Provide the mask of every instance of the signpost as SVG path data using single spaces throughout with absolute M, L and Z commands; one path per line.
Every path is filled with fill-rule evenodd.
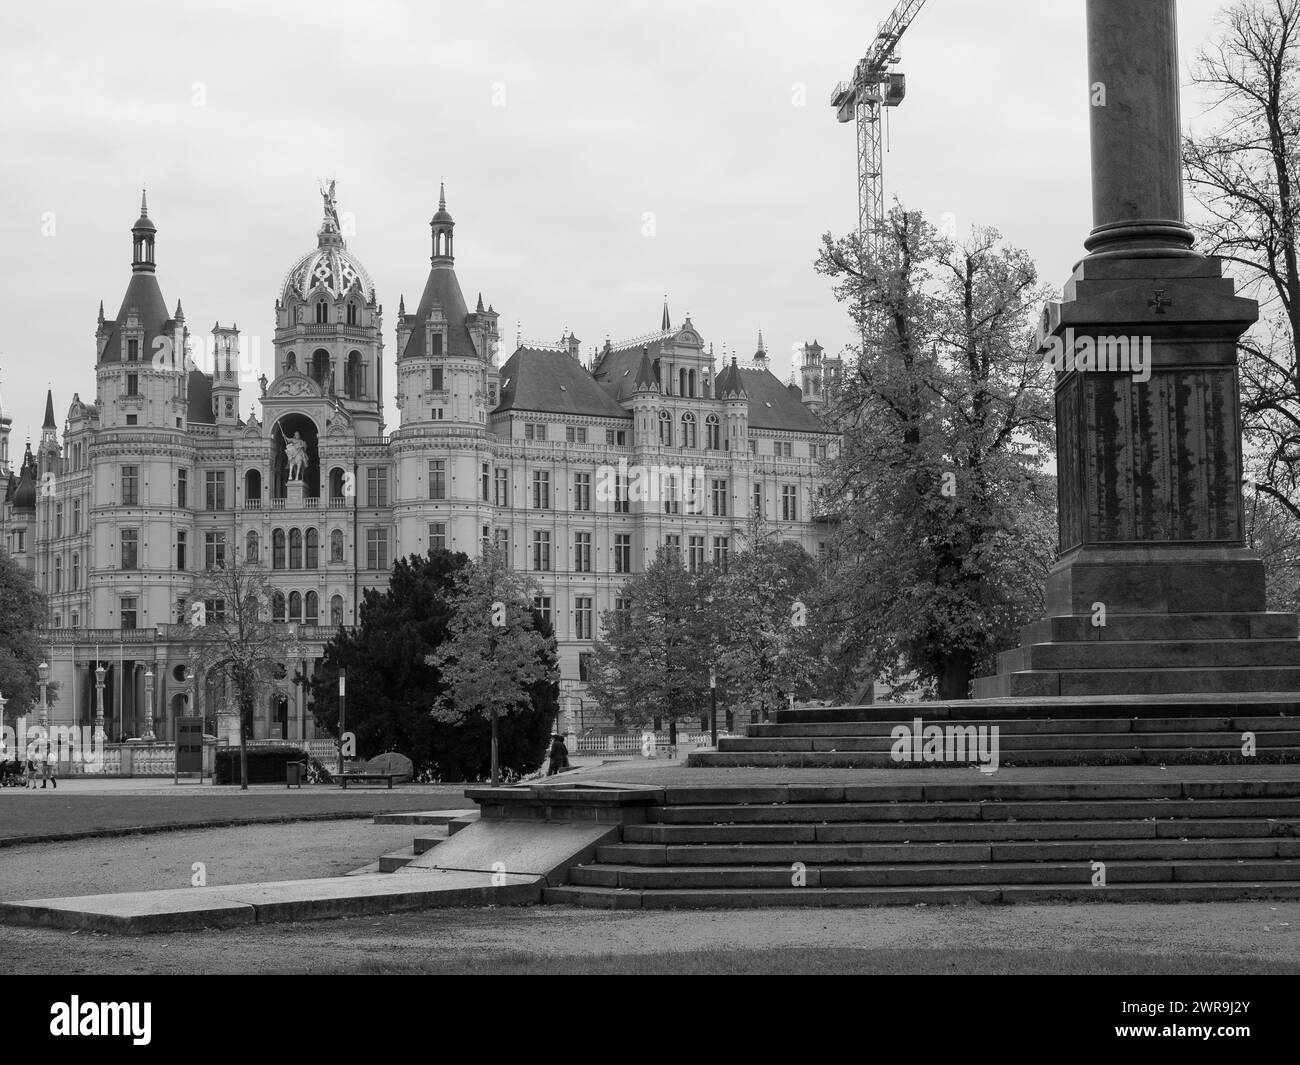
M 203 718 L 199 716 L 178 716 L 176 720 L 176 754 L 174 783 L 178 783 L 181 773 L 188 775 L 197 773 L 201 782 L 203 778 Z

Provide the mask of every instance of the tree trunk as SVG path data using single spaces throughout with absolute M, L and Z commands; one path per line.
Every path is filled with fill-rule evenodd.
M 494 788 L 499 785 L 498 742 L 498 713 L 494 706 L 490 713 L 491 729 L 491 783 Z
M 940 701 L 963 700 L 968 699 L 971 680 L 972 666 L 971 654 L 967 651 L 956 651 L 945 655 L 943 659 L 938 692 L 938 697 Z
M 251 700 L 245 696 L 241 694 L 239 720 L 240 758 L 240 780 L 241 790 L 248 790 L 247 754 L 246 735 L 247 730 L 245 722 L 246 716 L 251 718 Z
M 675 746 L 677 743 L 677 722 L 675 716 L 669 720 L 669 742 L 670 746 Z

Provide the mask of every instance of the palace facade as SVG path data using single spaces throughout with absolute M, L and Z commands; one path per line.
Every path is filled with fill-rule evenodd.
M 41 438 L 16 467 L 9 455 L 11 420 L 0 408 L 0 541 L 49 597 L 49 664 L 60 689 L 50 723 L 90 725 L 96 716 L 96 664 L 106 668 L 103 697 L 108 736 L 173 738 L 178 713 L 216 714 L 226 700 L 219 682 L 185 675 L 192 620 L 184 606 L 201 571 L 237 557 L 264 565 L 275 588 L 273 619 L 294 627 L 306 656 L 286 669 L 310 671 L 336 627 L 355 625 L 364 588 L 383 587 L 395 558 L 443 547 L 472 555 L 494 543 L 543 590 L 537 604 L 556 628 L 568 729 L 600 724 L 604 716 L 583 697 L 586 665 L 602 612 L 614 607 L 623 586 L 665 544 L 676 547 L 689 568 L 723 562 L 741 546 L 754 517 L 815 555 L 824 549 L 828 530 L 816 513 L 821 465 L 837 438 L 821 417 L 823 393 L 840 366 L 813 341 L 801 350 L 800 382 L 784 384 L 769 370 L 761 336 L 751 365 L 719 365 L 690 317 L 674 326 L 665 304 L 657 331 L 583 355 L 576 335 L 552 345 L 520 345 L 500 364 L 498 313 L 480 297 L 471 311 L 456 276 L 453 220 L 442 197 L 431 221 L 431 265 L 415 310 L 398 303 L 394 357 L 386 367 L 383 309 L 371 278 L 344 240 L 330 188 L 315 246 L 293 261 L 276 295 L 272 376 L 247 363 L 237 326 L 215 325 L 201 346 L 194 343 L 181 304 L 164 300 L 155 252 L 157 230 L 144 202 L 132 230 L 131 274 L 116 316 L 97 315 L 94 401 L 73 395 L 61 428 L 48 394 Z M 314 725 L 300 689 L 287 682 L 256 711 L 255 737 L 312 738 Z M 381 404 L 386 372 L 396 374 L 398 426 L 390 430 Z

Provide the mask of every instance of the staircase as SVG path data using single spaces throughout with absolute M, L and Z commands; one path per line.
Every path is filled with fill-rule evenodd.
M 478 819 L 478 810 L 441 810 L 426 812 L 406 812 L 379 814 L 372 819 L 374 824 L 402 824 L 425 826 L 419 834 L 415 836 L 411 847 L 383 855 L 376 861 L 345 874 L 351 876 L 396 872 L 439 844 Z
M 922 764 L 972 765 L 988 759 L 977 757 L 971 726 L 997 728 L 999 766 L 1168 765 L 1191 764 L 1260 764 L 1300 762 L 1300 700 L 1284 694 L 1220 696 L 1173 695 L 1130 698 L 1119 697 L 994 699 L 953 702 L 780 710 L 774 723 L 748 725 L 746 737 L 719 738 L 717 751 L 694 751 L 687 762 L 691 767 L 905 768 Z M 932 760 L 914 757 L 922 752 L 907 742 L 896 756 L 898 727 L 915 731 L 918 718 L 923 726 L 965 730 L 951 753 L 969 755 Z
M 595 860 L 571 869 L 568 885 L 545 889 L 543 901 L 601 908 L 663 908 L 914 905 L 922 903 L 1084 901 L 1202 901 L 1300 898 L 1300 779 L 1012 782 L 987 778 L 948 783 L 796 784 L 667 788 L 662 803 L 646 809 L 646 823 L 622 825 L 622 843 L 598 847 Z

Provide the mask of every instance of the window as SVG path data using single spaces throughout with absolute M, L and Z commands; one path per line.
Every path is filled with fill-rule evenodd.
M 547 441 L 547 427 L 546 423 L 525 423 L 524 427 L 526 440 Z
M 481 499 L 485 502 L 490 502 L 491 496 L 491 468 L 489 463 L 483 463 L 481 466 Z
M 336 529 L 331 532 L 330 541 L 330 562 L 340 563 L 344 561 L 344 536 L 342 530 Z
M 588 532 L 579 532 L 574 534 L 574 572 L 591 572 L 592 566 L 592 534 Z
M 125 506 L 136 506 L 139 502 L 139 467 L 135 465 L 123 465 L 121 469 L 121 503 Z
M 444 348 L 444 336 L 441 330 L 429 332 L 429 353 L 433 356 L 439 356 L 443 354 Z
M 315 323 L 322 324 L 328 322 L 328 307 L 325 300 L 318 300 L 315 305 Z
M 78 590 L 80 586 L 80 560 L 79 553 L 74 552 L 71 557 L 71 590 Z M 74 628 L 77 623 L 73 622 Z
M 494 472 L 494 505 L 501 507 L 509 507 L 509 472 L 507 468 L 496 468 Z
M 350 301 L 346 308 L 346 324 L 350 326 L 354 326 L 358 324 L 358 313 L 356 305 Z
M 126 395 L 129 397 L 135 397 L 139 396 L 139 374 L 131 373 L 126 374 Z
M 122 529 L 120 535 L 121 563 L 121 570 L 138 570 L 139 531 L 135 529 Z
M 676 534 L 670 534 L 664 536 L 664 547 L 673 554 L 680 556 L 681 548 L 681 536 Z
M 713 539 L 713 565 L 721 570 L 725 572 L 727 568 L 729 555 L 729 537 L 723 537 L 715 536 Z
M 571 443 L 587 444 L 588 440 L 588 431 L 586 427 L 580 427 L 568 426 L 566 429 L 566 442 Z
M 446 498 L 447 487 L 446 468 L 446 460 L 428 460 L 428 488 L 429 498 L 435 500 L 442 500 Z
M 794 447 L 792 442 L 783 442 L 781 445 L 782 453 L 783 457 L 790 458 L 794 456 Z
M 579 680 L 585 682 L 591 680 L 593 654 L 590 652 L 580 652 L 578 657 L 579 667 Z
M 205 532 L 205 567 L 209 570 L 220 568 L 225 566 L 226 538 L 225 532 Z
M 178 530 L 176 538 L 176 567 L 178 571 L 185 571 L 187 566 L 187 532 L 182 530 Z
M 374 571 L 385 571 L 389 568 L 388 557 L 388 530 L 383 527 L 373 527 L 366 530 L 366 545 L 367 569 Z
M 614 600 L 614 606 L 613 611 L 620 624 L 625 624 L 630 620 L 632 609 L 632 602 L 630 598 L 624 597 L 616 597 Z
M 273 533 L 273 551 L 272 566 L 273 570 L 282 570 L 286 568 L 286 556 L 285 552 L 286 544 L 285 532 L 281 529 L 275 529 Z
M 300 623 L 302 620 L 302 599 L 299 592 L 293 590 L 288 597 L 288 618 L 291 623 Z
M 303 560 L 302 555 L 302 531 L 296 528 L 289 531 L 289 569 L 301 569 Z
M 249 531 L 246 537 L 245 560 L 250 563 L 257 563 L 259 560 L 259 538 L 256 531 Z
M 284 594 L 278 590 L 272 593 L 272 620 L 275 622 L 284 622 L 286 614 L 286 602 Z
M 694 414 L 688 412 L 682 415 L 682 429 L 681 446 L 688 448 L 693 448 L 697 447 L 697 431 L 696 420 Z
M 444 420 L 444 408 L 440 407 L 433 407 L 431 410 L 431 414 L 432 420 Z
M 591 477 L 590 473 L 575 473 L 574 478 L 574 511 L 588 511 L 592 510 Z
M 447 546 L 447 527 L 446 523 L 430 523 L 428 526 L 428 546 L 430 550 L 445 550 Z
M 305 531 L 305 568 L 310 569 L 317 569 L 319 564 L 319 552 L 318 531 L 312 528 Z
M 626 431 L 607 429 L 605 434 L 606 438 L 606 444 L 611 445 L 624 446 L 626 442 Z
M 55 507 L 55 533 L 56 537 L 63 537 L 63 503 L 57 503 Z
M 80 500 L 74 500 L 72 504 L 72 534 L 75 535 L 79 534 L 81 530 L 81 515 L 82 509 Z
M 724 479 L 712 479 L 712 516 L 727 516 L 727 500 L 728 482 Z
M 758 451 L 758 443 L 756 439 L 750 439 L 748 442 L 749 450 L 752 455 L 757 455 Z
M 716 415 L 711 414 L 707 416 L 705 423 L 705 448 L 709 450 L 720 450 L 720 423 Z
M 705 560 L 705 538 L 701 536 L 690 536 L 688 540 L 688 568 L 690 573 L 699 573 L 703 571 Z
M 136 338 L 131 338 L 127 340 L 127 362 L 137 362 L 139 359 L 139 340 Z
M 134 597 L 122 597 L 120 601 L 120 628 L 133 630 L 137 628 L 137 620 L 138 600 Z
M 507 528 L 496 528 L 494 531 L 494 546 L 502 555 L 507 565 L 510 565 L 510 530 Z
M 781 503 L 782 521 L 797 521 L 797 487 L 792 485 L 783 485 L 781 489 Z
M 548 596 L 535 596 L 533 600 L 533 606 L 548 624 L 552 624 L 552 599 Z
M 485 554 L 491 546 L 492 540 L 492 531 L 490 525 L 480 525 L 480 553 Z
M 134 414 L 126 414 L 126 426 L 134 426 L 138 424 L 138 416 Z
M 759 517 L 763 517 L 763 492 L 761 483 L 755 483 L 753 486 L 752 511 L 753 516 Z
M 367 506 L 374 508 L 384 507 L 388 506 L 388 471 L 386 467 L 367 467 Z
M 616 573 L 627 574 L 632 572 L 631 563 L 631 534 L 616 534 L 614 540 L 614 568 Z
M 443 373 L 443 368 L 439 367 L 435 367 L 430 369 L 430 391 L 440 391 L 444 390 Z
M 317 624 L 319 620 L 319 599 L 317 593 L 313 591 L 309 591 L 304 595 L 303 616 L 304 622 L 308 624 Z
M 574 639 L 593 639 L 593 598 L 586 596 L 579 596 L 574 598 Z
M 54 569 L 54 593 L 62 593 L 63 569 L 62 557 L 56 557 Z
M 71 616 L 71 627 L 75 628 L 79 627 L 79 613 L 73 612 Z
M 224 623 L 225 619 L 225 599 L 208 599 L 204 601 L 204 610 L 205 622 L 216 623 Z
M 550 481 L 549 472 L 541 471 L 533 471 L 533 509 L 550 509 Z
M 330 604 L 330 625 L 336 627 L 343 625 L 343 597 L 337 594 L 331 597 Z
M 187 469 L 181 467 L 177 472 L 177 507 L 182 508 L 187 508 Z
M 614 513 L 630 513 L 629 477 L 620 471 L 616 475 L 615 486 Z
M 550 552 L 551 547 L 550 532 L 535 531 L 532 536 L 533 560 L 533 570 L 538 571 L 549 571 L 551 567 Z
M 17 554 L 24 553 L 25 549 L 24 544 L 25 530 L 13 530 L 12 534 L 13 544 L 13 552 Z
M 659 443 L 664 446 L 672 446 L 673 431 L 672 418 L 668 411 L 664 410 L 659 413 Z
M 674 474 L 663 474 L 661 486 L 665 514 L 680 514 L 680 487 L 678 476 Z
M 226 507 L 226 483 L 224 471 L 205 471 L 205 508 L 209 511 L 223 511 Z

